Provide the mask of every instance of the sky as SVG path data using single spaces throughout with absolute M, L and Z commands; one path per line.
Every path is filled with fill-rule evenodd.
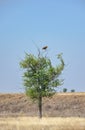
M 62 78 L 64 79 L 64 84 L 59 88 L 58 89 L 60 92 L 63 88 L 67 88 L 69 92 L 71 89 L 75 89 L 76 92 L 85 92 L 85 4 L 84 0 L 35 0 L 1 0 L 0 3 L 0 93 L 20 92 L 24 92 L 23 82 L 22 78 L 23 72 L 19 65 L 20 61 L 24 58 L 25 54 L 25 52 L 31 53 L 36 55 L 37 54 L 37 50 L 36 46 L 37 46 L 41 49 L 43 46 L 47 45 L 48 47 L 48 54 L 52 61 L 54 65 L 57 64 L 56 57 L 57 54 L 62 52 L 63 54 L 63 58 L 65 62 L 65 68 L 62 74 Z

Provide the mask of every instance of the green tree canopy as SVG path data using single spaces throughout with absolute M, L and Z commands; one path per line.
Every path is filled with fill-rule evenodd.
M 25 53 L 25 58 L 20 63 L 21 68 L 23 68 L 25 70 L 23 76 L 24 83 L 26 95 L 31 97 L 33 99 L 37 100 L 39 105 L 39 116 L 42 117 L 42 97 L 51 96 L 56 92 L 56 89 L 55 88 L 63 84 L 63 80 L 61 79 L 59 79 L 59 77 L 61 74 L 64 68 L 64 62 L 62 56 L 62 54 L 58 54 L 57 58 L 60 60 L 60 64 L 55 66 L 55 68 L 52 64 L 51 60 L 46 55 L 42 55 L 40 51 L 39 52 L 37 56 L 36 56 L 32 54 Z

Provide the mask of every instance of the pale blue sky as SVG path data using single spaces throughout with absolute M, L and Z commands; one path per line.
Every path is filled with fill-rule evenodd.
M 85 91 L 85 4 L 84 0 L 16 0 L 11 2 L 11 0 L 2 0 L 4 1 L 0 1 L 0 92 L 21 92 L 23 91 L 22 82 L 22 71 L 19 66 L 19 61 L 24 58 L 24 51 L 36 54 L 37 50 L 35 44 L 37 44 L 41 49 L 44 45 L 48 45 L 48 54 L 51 58 L 54 64 L 57 63 L 55 59 L 56 59 L 56 54 L 60 52 L 63 52 L 63 57 L 65 61 L 66 66 L 62 76 L 65 80 L 64 85 L 60 88 L 65 87 L 70 91 L 71 89 L 75 89 L 77 91 Z

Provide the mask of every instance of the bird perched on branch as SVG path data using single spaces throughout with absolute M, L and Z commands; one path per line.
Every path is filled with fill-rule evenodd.
M 45 50 L 49 47 L 47 46 L 45 46 L 41 49 Z

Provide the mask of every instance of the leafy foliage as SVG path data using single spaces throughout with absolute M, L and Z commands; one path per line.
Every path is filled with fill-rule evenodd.
M 62 55 L 60 54 L 59 53 L 58 58 L 61 62 L 61 64 L 55 67 L 53 67 L 50 59 L 44 56 L 38 55 L 38 57 L 37 57 L 32 54 L 27 54 L 26 52 L 25 57 L 25 59 L 20 62 L 20 66 L 24 69 L 25 69 L 24 75 L 23 75 L 25 90 L 26 90 L 26 94 L 30 96 L 32 98 L 38 99 L 40 92 L 43 98 L 45 96 L 50 96 L 54 94 L 55 92 L 55 88 L 61 85 L 62 85 L 63 81 L 58 78 L 62 72 L 64 68 L 64 62 L 62 58 Z
M 75 89 L 72 89 L 71 92 L 75 92 Z
M 67 92 L 67 88 L 63 88 L 63 92 Z

